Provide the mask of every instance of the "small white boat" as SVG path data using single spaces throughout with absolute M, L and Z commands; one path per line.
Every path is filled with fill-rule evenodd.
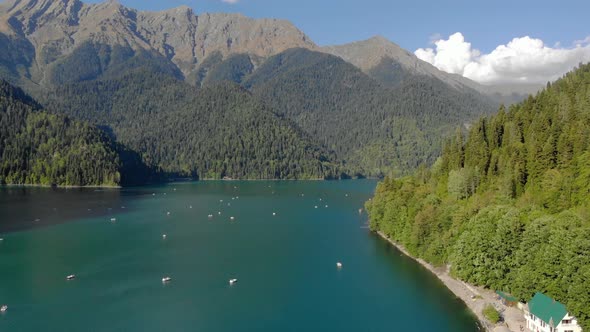
M 7 305 L 2 305 L 0 308 L 0 312 L 4 313 L 5 312 L 7 311 L 8 307 Z
M 337 262 L 336 264 L 337 268 L 342 268 L 343 264 L 341 262 Z
M 157 194 L 153 193 L 152 192 L 152 196 L 155 196 Z
M 234 278 L 235 279 L 230 279 L 229 282 L 230 285 L 232 285 L 236 283 L 237 283 L 238 280 Z
M 325 205 L 325 208 L 328 208 L 328 205 Z
M 319 207 L 316 205 L 315 208 L 316 209 Z
M 276 216 L 276 213 L 274 212 L 271 214 L 274 216 Z
M 167 276 L 162 278 L 162 283 L 167 283 L 171 281 L 172 279 L 171 277 Z
M 208 218 L 213 218 L 213 216 L 214 215 L 210 214 L 209 213 Z
M 220 212 L 219 210 L 218 215 L 221 215 L 221 211 Z
M 172 213 L 168 212 L 167 211 L 167 215 L 170 215 Z
M 0 242 L 1 242 L 5 239 L 2 238 L 0 238 Z
M 66 280 L 73 280 L 77 277 L 73 274 L 66 276 Z
M 116 218 L 111 218 L 110 221 L 112 222 L 116 222 Z
M 221 199 L 218 201 L 221 203 L 224 201 Z
M 232 216 L 231 218 L 230 216 L 230 220 L 232 220 L 232 221 L 236 219 Z
M 166 239 L 167 237 L 166 233 L 165 235 L 164 233 L 162 236 L 163 239 Z
M 191 206 L 190 204 L 189 209 L 192 209 L 192 205 Z

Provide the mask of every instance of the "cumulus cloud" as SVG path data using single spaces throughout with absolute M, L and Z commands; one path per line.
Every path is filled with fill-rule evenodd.
M 527 36 L 514 39 L 505 45 L 499 45 L 491 53 L 483 54 L 469 43 L 459 31 L 446 39 L 440 39 L 434 42 L 434 48 L 420 48 L 414 52 L 417 57 L 432 64 L 441 70 L 462 75 L 475 81 L 486 84 L 505 83 L 544 83 L 558 78 L 581 62 L 590 62 L 590 36 L 582 40 L 575 41 L 572 48 L 561 48 L 558 43 L 553 47 L 546 46 L 542 40 Z

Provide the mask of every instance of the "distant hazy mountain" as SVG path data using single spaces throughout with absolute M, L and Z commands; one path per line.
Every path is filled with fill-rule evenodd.
M 426 75 L 434 77 L 456 88 L 460 89 L 466 87 L 481 91 L 481 86 L 477 83 L 457 74 L 450 74 L 442 71 L 430 64 L 417 58 L 414 54 L 401 48 L 401 47 L 381 36 L 378 36 L 365 40 L 342 45 L 321 47 L 321 51 L 336 55 L 353 64 L 371 76 L 386 84 L 397 83 L 396 74 L 407 75 Z
M 342 45 L 321 47 L 320 50 L 340 57 L 356 66 L 383 84 L 391 86 L 400 82 L 409 75 L 425 75 L 434 77 L 459 90 L 469 88 L 491 97 L 498 102 L 509 103 L 517 102 L 525 98 L 530 94 L 535 94 L 544 86 L 531 84 L 525 85 L 483 85 L 457 74 L 447 73 L 420 59 L 410 52 L 381 36 L 377 36 L 366 40 Z

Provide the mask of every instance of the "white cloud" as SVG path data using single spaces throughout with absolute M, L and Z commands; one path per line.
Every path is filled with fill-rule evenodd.
M 221 0 L 222 2 L 230 4 L 235 4 L 239 2 L 239 0 Z
M 585 39 L 574 42 L 575 46 L 568 48 L 561 48 L 558 43 L 553 47 L 546 46 L 542 40 L 527 36 L 514 39 L 505 45 L 499 45 L 491 52 L 483 55 L 479 50 L 472 48 L 471 43 L 467 42 L 461 33 L 457 32 L 445 40 L 441 39 L 434 42 L 435 48 L 420 48 L 414 52 L 417 57 L 432 64 L 443 71 L 459 74 L 478 82 L 486 84 L 501 83 L 545 83 L 556 79 L 580 63 L 590 61 L 590 36 Z

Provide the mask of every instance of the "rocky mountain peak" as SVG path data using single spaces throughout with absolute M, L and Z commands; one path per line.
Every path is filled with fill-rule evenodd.
M 198 68 L 199 64 L 209 55 L 218 52 L 225 57 L 231 54 L 246 53 L 262 57 L 269 57 L 290 48 L 301 47 L 313 49 L 317 47 L 307 36 L 288 21 L 272 19 L 252 19 L 239 14 L 204 14 L 197 16 L 189 6 L 183 6 L 161 11 L 140 11 L 125 7 L 115 0 L 110 0 L 95 4 L 84 3 L 79 0 L 10 0 L 0 6 L 0 33 L 26 38 L 34 47 L 38 55 L 47 53 L 42 50 L 50 45 L 51 57 L 40 57 L 40 66 L 48 65 L 53 61 L 71 53 L 79 46 L 86 42 L 123 46 L 138 50 L 156 51 L 176 64 L 185 75 Z

